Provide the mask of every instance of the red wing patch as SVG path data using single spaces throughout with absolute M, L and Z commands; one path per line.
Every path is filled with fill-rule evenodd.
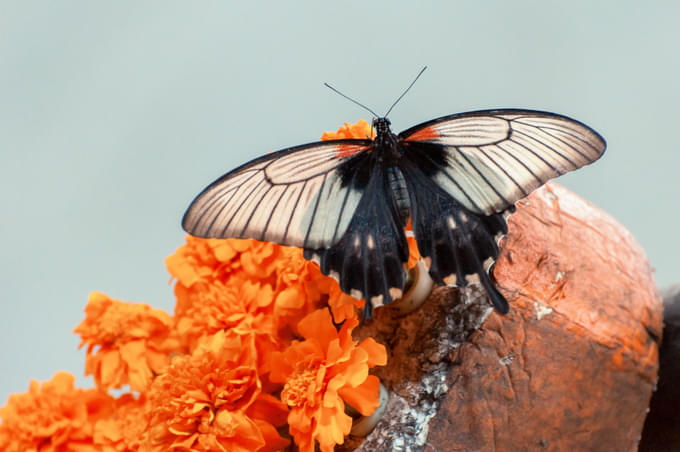
M 366 146 L 362 146 L 343 144 L 339 144 L 341 145 L 337 145 L 335 153 L 337 158 L 342 158 L 349 157 L 362 152 L 370 150 L 370 148 Z
M 430 127 L 426 127 L 408 136 L 404 141 L 428 141 L 432 140 L 441 136 L 441 134 L 437 131 L 435 127 L 431 126 Z

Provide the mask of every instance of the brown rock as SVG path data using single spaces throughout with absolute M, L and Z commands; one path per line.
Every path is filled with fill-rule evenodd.
M 387 309 L 376 310 L 375 321 L 364 326 L 360 334 L 374 336 L 391 350 L 388 365 L 376 373 L 392 392 L 385 417 L 365 440 L 357 438 L 347 441 L 345 449 L 381 450 L 482 451 L 568 450 L 626 451 L 636 449 L 657 375 L 662 306 L 645 254 L 629 232 L 604 213 L 558 185 L 549 184 L 518 204 L 516 213 L 509 219 L 509 232 L 493 273 L 500 288 L 510 302 L 511 310 L 505 317 L 491 312 L 484 295 L 474 287 L 461 290 L 438 287 L 422 309 L 400 320 Z

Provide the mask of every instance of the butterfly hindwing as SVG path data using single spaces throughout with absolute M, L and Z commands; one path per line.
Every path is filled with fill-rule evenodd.
M 405 159 L 401 166 L 411 199 L 412 226 L 420 254 L 429 264 L 429 271 L 434 281 L 440 284 L 453 284 L 464 287 L 469 281 L 478 280 L 487 291 L 496 309 L 503 313 L 507 312 L 509 307 L 507 302 L 490 281 L 487 271 L 489 265 L 498 257 L 497 239 L 507 232 L 507 224 L 502 214 L 479 215 L 472 212 L 434 183 L 427 176 L 414 162 Z
M 487 215 L 503 211 L 550 179 L 595 161 L 602 155 L 606 146 L 604 139 L 596 132 L 582 123 L 564 116 L 546 112 L 523 110 L 488 110 L 451 115 L 424 123 L 402 132 L 399 137 L 411 159 L 423 167 L 428 177 L 471 212 Z
M 396 204 L 387 174 L 375 159 L 364 162 L 369 171 L 370 177 L 360 202 L 349 225 L 341 239 L 330 247 L 318 249 L 305 249 L 305 258 L 317 260 L 323 273 L 336 277 L 342 290 L 356 298 L 365 298 L 367 303 L 363 315 L 370 318 L 372 309 L 401 296 L 405 275 L 404 264 L 408 259 L 408 246 L 403 226 L 396 208 Z
M 226 174 L 209 186 L 192 202 L 183 219 L 183 228 L 194 236 L 213 238 L 236 237 L 270 241 L 285 245 L 316 248 L 329 246 L 337 242 L 349 225 L 363 192 L 363 187 L 348 182 L 347 173 L 340 170 L 353 160 L 360 159 L 370 145 L 369 140 L 337 140 L 303 145 L 272 153 L 250 162 Z

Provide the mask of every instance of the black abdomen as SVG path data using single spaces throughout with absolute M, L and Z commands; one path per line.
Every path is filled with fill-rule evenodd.
M 387 170 L 387 174 L 389 186 L 393 194 L 393 199 L 403 227 L 405 227 L 408 221 L 410 214 L 410 206 L 408 192 L 404 178 L 400 170 L 395 167 L 389 167 Z

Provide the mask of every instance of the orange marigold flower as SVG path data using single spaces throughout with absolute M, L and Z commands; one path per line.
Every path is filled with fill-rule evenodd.
M 358 139 L 364 139 L 368 137 L 372 138 L 376 137 L 374 131 L 369 123 L 363 119 L 354 124 L 344 123 L 344 126 L 340 126 L 336 132 L 324 132 L 321 138 L 324 141 L 328 140 L 345 139 L 357 138 Z
M 113 399 L 105 393 L 96 389 L 83 390 L 75 388 L 73 375 L 65 372 L 57 372 L 51 380 L 40 385 L 37 381 L 33 380 L 27 393 L 10 395 L 7 406 L 0 408 L 0 450 L 7 452 L 46 451 L 98 451 L 92 440 L 94 423 L 112 413 Z
M 327 302 L 331 304 L 339 322 L 352 315 L 354 310 L 352 304 L 361 304 L 350 297 L 341 295 L 337 283 L 330 277 L 323 275 L 315 263 L 305 260 L 301 249 L 252 240 L 234 239 L 200 239 L 188 236 L 186 245 L 179 248 L 175 254 L 166 259 L 166 264 L 171 275 L 176 278 L 175 293 L 177 300 L 175 311 L 175 319 L 179 335 L 190 349 L 194 348 L 201 336 L 213 334 L 221 329 L 233 329 L 240 334 L 256 333 L 258 340 L 258 349 L 264 352 L 264 342 L 270 343 L 266 349 L 273 349 L 294 332 L 300 319 Z
M 318 266 L 313 262 L 304 259 L 302 249 L 289 247 L 281 247 L 282 251 L 276 267 L 277 279 L 275 289 L 275 313 L 281 322 L 295 329 L 299 321 L 311 312 L 320 307 L 323 298 L 330 292 L 332 285 L 336 284 L 333 279 L 322 274 Z
M 190 451 L 202 451 L 217 450 L 240 452 L 262 450 L 277 450 L 286 446 L 288 442 L 279 436 L 274 427 L 285 423 L 286 407 L 271 396 L 261 392 L 261 384 L 257 370 L 257 354 L 254 338 L 221 331 L 202 342 L 191 355 L 176 357 L 164 373 L 155 379 L 149 391 L 149 410 L 150 416 L 149 451 L 168 450 L 174 448 Z
M 273 314 L 273 291 L 270 285 L 246 280 L 239 276 L 233 275 L 227 282 L 215 281 L 211 284 L 203 285 L 200 290 L 191 290 L 178 283 L 175 290 L 178 301 L 175 314 L 176 328 L 179 335 L 190 350 L 194 350 L 201 338 L 212 335 L 222 330 L 229 330 L 234 334 L 255 336 L 258 350 L 263 353 L 269 350 L 280 349 L 277 322 Z
M 101 419 L 95 424 L 93 442 L 104 452 L 122 452 L 142 450 L 142 445 L 146 443 L 148 427 L 148 414 L 146 406 L 146 399 L 144 395 L 136 398 L 131 394 L 125 394 L 115 400 L 115 409 L 108 418 Z
M 106 295 L 98 292 L 92 292 L 85 310 L 86 317 L 73 331 L 81 336 L 80 348 L 87 344 L 87 352 L 85 370 L 85 375 L 94 375 L 95 382 L 100 389 L 120 388 L 127 383 L 133 391 L 145 391 L 154 375 L 169 363 L 169 353 L 178 351 L 178 342 L 173 337 L 173 319 L 165 312 L 141 303 L 137 304 L 123 302 L 112 299 Z
M 187 236 L 185 245 L 178 248 L 174 254 L 166 258 L 165 262 L 169 272 L 184 287 L 191 288 L 198 284 L 210 284 L 214 281 L 227 281 L 232 274 L 242 272 L 250 278 L 262 282 L 274 282 L 267 279 L 272 276 L 280 250 L 280 246 L 273 243 L 242 239 L 205 239 Z
M 269 343 L 269 348 L 278 342 L 277 332 L 278 322 L 273 314 L 275 297 L 274 288 L 277 278 L 276 268 L 280 266 L 285 247 L 270 243 L 239 239 L 203 239 L 187 236 L 187 243 L 165 260 L 168 270 L 177 281 L 174 289 L 177 300 L 175 308 L 175 320 L 179 335 L 191 351 L 201 337 L 213 334 L 222 329 L 232 329 L 240 334 L 257 334 L 258 342 Z
M 290 431 L 302 452 L 313 452 L 317 440 L 323 452 L 332 451 L 335 444 L 342 444 L 346 435 L 350 432 L 352 420 L 345 412 L 345 401 L 364 415 L 370 415 L 378 405 L 379 387 L 378 378 L 367 373 L 370 367 L 386 364 L 386 349 L 369 337 L 359 344 L 352 340 L 351 332 L 359 324 L 356 318 L 347 320 L 338 333 L 327 309 L 320 309 L 310 314 L 299 323 L 298 328 L 305 341 L 295 341 L 283 352 L 275 353 L 272 358 L 276 363 L 270 375 L 272 381 L 284 383 L 280 399 L 291 408 L 288 418 Z

